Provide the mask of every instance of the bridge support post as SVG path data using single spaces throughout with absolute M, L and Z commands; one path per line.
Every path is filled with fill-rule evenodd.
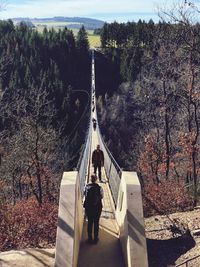
M 116 212 L 116 218 L 120 228 L 120 240 L 126 264 L 127 267 L 148 267 L 148 263 L 146 241 L 144 224 L 143 213 L 143 209 L 142 202 L 141 189 L 137 173 L 133 172 L 129 172 L 123 171 L 120 185 L 117 205 Z
M 77 265 L 79 251 L 79 247 L 82 234 L 83 220 L 83 212 L 79 181 L 78 176 L 78 172 L 65 172 L 62 179 L 61 183 L 60 194 L 59 208 L 58 219 L 57 236 L 56 241 L 56 246 L 55 267 L 76 267 Z

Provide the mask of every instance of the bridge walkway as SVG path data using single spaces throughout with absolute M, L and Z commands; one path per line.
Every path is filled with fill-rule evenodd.
M 104 168 L 102 171 L 102 177 L 103 183 L 100 183 L 100 185 L 103 189 L 104 193 L 103 204 L 103 208 L 100 220 L 100 224 L 99 241 L 97 245 L 92 245 L 87 243 L 87 224 L 86 219 L 84 222 L 82 240 L 80 246 L 79 259 L 78 263 L 78 267 L 98 267 L 102 266 L 117 267 L 121 267 L 125 266 L 118 236 L 119 232 L 118 226 L 115 217 L 114 211 L 115 209 L 110 190 L 108 182 L 108 178 L 106 176 Z M 97 132 L 93 130 L 92 133 L 92 139 L 91 154 L 96 147 L 98 143 L 98 139 Z M 92 164 L 90 164 L 90 175 L 93 171 Z M 90 157 L 90 163 L 91 161 L 91 155 Z

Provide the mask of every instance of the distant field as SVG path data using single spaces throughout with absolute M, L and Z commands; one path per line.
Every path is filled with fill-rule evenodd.
M 35 25 L 38 31 L 38 32 L 42 32 L 46 26 L 47 30 L 48 29 L 54 28 L 57 32 L 60 28 L 61 30 L 65 27 L 66 27 L 71 30 L 72 30 L 75 36 L 76 36 L 79 30 L 80 29 L 74 29 L 70 28 L 65 24 L 61 25 L 63 24 L 58 25 L 57 23 L 55 24 L 52 23 L 51 25 L 49 24 L 50 25 L 44 24 L 39 24 Z M 94 32 L 92 31 L 91 31 L 92 33 Z M 88 34 L 90 34 L 89 32 Z
M 46 22 L 48 23 L 44 22 L 46 23 L 39 23 L 35 24 L 36 27 L 39 32 L 42 32 L 45 27 L 48 29 L 54 28 L 56 30 L 63 29 L 64 27 L 68 27 L 69 23 L 70 25 L 71 23 L 65 22 Z M 79 29 L 72 29 L 75 35 L 77 34 L 78 30 Z M 80 24 L 78 23 L 73 23 L 74 24 Z
M 66 22 L 51 22 L 49 23 L 45 23 L 41 24 L 39 23 L 35 24 L 36 27 L 39 32 L 42 32 L 45 27 L 49 29 L 54 28 L 55 30 L 64 29 L 62 28 L 66 27 L 71 30 L 72 30 L 75 36 L 76 36 L 79 30 L 80 29 L 74 28 L 72 28 L 67 25 L 73 24 L 71 23 Z M 94 35 L 93 34 L 94 30 L 87 30 L 88 34 Z M 73 23 L 74 24 L 81 24 L 79 23 Z
M 37 22 L 33 24 L 37 27 L 41 27 L 42 25 L 42 27 L 47 26 L 45 27 L 50 28 L 54 27 L 56 28 L 63 27 L 67 27 L 67 25 L 72 24 L 76 24 L 80 25 L 80 23 L 76 22 L 55 22 L 57 21 L 53 22 L 52 21 L 48 22 L 40 22 L 42 23 L 38 22 Z
M 88 38 L 90 46 L 91 47 L 100 47 L 101 43 L 100 40 L 100 36 L 98 35 L 94 35 L 88 34 Z
M 71 30 L 72 30 L 75 36 L 76 36 L 79 30 L 80 29 L 72 28 L 67 28 Z M 88 35 L 93 35 L 93 32 L 95 31 L 91 30 L 87 30 Z

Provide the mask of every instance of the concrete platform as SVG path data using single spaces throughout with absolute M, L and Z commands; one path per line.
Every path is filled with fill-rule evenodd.
M 87 238 L 87 223 L 85 223 L 83 231 L 83 236 L 81 244 L 79 258 L 78 267 L 98 267 L 102 266 L 117 267 L 121 267 L 125 266 L 118 238 L 107 231 L 102 227 L 100 229 L 100 239 L 97 245 L 93 245 L 89 244 L 86 242 Z

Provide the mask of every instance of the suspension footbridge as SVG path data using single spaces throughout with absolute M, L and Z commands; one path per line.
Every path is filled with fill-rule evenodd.
M 93 50 L 92 55 L 91 95 L 91 106 L 90 123 L 84 150 L 78 171 L 68 172 L 64 173 L 61 183 L 57 233 L 55 267 L 98 267 L 102 266 L 117 267 L 147 267 L 148 265 L 146 244 L 140 184 L 136 173 L 132 172 L 122 171 L 106 146 L 103 140 L 98 123 L 96 107 L 95 82 L 95 56 Z M 85 184 L 89 183 L 89 178 L 93 171 L 91 160 L 92 151 L 96 148 L 97 144 L 99 144 L 104 153 L 104 166 L 102 174 L 102 181 L 101 185 L 104 191 L 103 208 L 100 220 L 100 231 L 99 236 L 100 240 L 97 245 L 92 245 L 87 243 L 87 221 L 84 215 L 83 202 L 83 191 Z M 92 123 L 93 118 L 97 121 L 97 126 L 94 130 Z

